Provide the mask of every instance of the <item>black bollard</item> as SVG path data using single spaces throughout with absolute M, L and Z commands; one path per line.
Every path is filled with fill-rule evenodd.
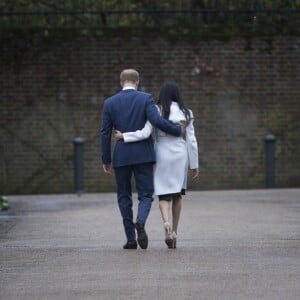
M 275 186 L 275 141 L 276 139 L 274 135 L 271 134 L 267 134 L 265 138 L 265 162 L 266 182 L 266 188 L 274 188 Z
M 80 196 L 81 192 L 82 194 L 84 190 L 84 164 L 83 151 L 84 141 L 81 137 L 77 137 L 73 139 L 74 147 L 74 178 L 75 192 Z

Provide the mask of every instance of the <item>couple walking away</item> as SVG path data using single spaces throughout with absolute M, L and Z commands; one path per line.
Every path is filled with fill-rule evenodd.
M 148 248 L 148 238 L 145 228 L 146 221 L 150 211 L 154 194 L 158 196 L 165 235 L 165 242 L 168 248 L 176 248 L 177 231 L 181 208 L 181 201 L 186 189 L 188 169 L 191 169 L 192 179 L 196 179 L 198 175 L 198 148 L 193 125 L 193 112 L 184 106 L 178 87 L 174 82 L 166 82 L 161 88 L 158 101 L 156 106 L 152 94 L 138 91 L 139 79 L 139 73 L 133 69 L 124 69 L 120 75 L 120 83 L 122 88 L 120 92 L 105 100 L 103 110 L 101 132 L 101 144 L 103 168 L 105 173 L 112 175 L 114 171 L 117 187 L 117 195 L 119 208 L 123 219 L 123 223 L 127 241 L 123 249 L 137 249 L 137 243 L 143 249 Z M 136 221 L 134 224 L 131 179 L 134 175 L 139 202 Z M 111 161 L 111 140 L 113 129 L 117 140 L 114 148 L 113 159 Z M 170 209 L 172 213 L 172 227 L 170 223 Z M 155 146 L 153 142 L 153 135 L 155 139 Z

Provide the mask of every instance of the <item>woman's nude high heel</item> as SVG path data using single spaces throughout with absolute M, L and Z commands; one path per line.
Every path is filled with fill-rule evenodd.
M 166 235 L 170 235 L 171 233 L 171 227 L 169 222 L 165 222 L 163 225 L 163 226 L 165 230 Z
M 173 248 L 173 241 L 171 231 L 171 227 L 169 222 L 165 222 L 163 225 L 165 232 L 165 242 L 168 247 L 169 248 Z
M 174 231 L 171 235 L 172 236 L 173 244 L 174 245 L 172 245 L 174 249 L 176 249 L 177 235 Z

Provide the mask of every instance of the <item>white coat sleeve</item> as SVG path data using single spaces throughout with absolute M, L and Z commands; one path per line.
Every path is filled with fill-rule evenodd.
M 125 143 L 130 142 L 134 142 L 146 139 L 151 135 L 153 128 L 153 127 L 149 121 L 147 121 L 143 129 L 135 131 L 136 132 L 127 132 L 123 133 L 123 138 Z
M 189 112 L 191 112 L 191 116 L 192 118 L 189 124 L 186 129 L 186 139 L 187 147 L 189 162 L 189 168 L 192 169 L 196 169 L 199 167 L 198 150 L 198 146 L 196 138 L 193 124 L 194 120 L 192 111 Z

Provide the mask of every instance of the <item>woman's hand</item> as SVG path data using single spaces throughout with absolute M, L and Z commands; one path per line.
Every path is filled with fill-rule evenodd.
M 199 175 L 199 169 L 198 168 L 196 169 L 191 169 L 191 174 L 192 180 L 195 180 Z
M 115 138 L 118 140 L 123 139 L 123 133 L 118 130 L 115 130 Z

